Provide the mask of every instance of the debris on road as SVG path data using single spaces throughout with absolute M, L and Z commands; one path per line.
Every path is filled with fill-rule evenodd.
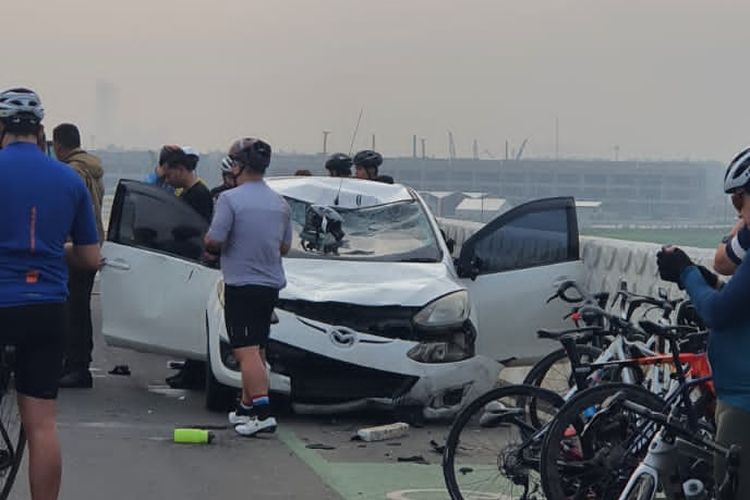
M 357 436 L 362 440 L 367 442 L 380 441 L 398 438 L 406 436 L 409 430 L 409 424 L 400 422 L 396 423 L 380 426 L 361 429 L 357 431 Z
M 113 375 L 125 376 L 129 376 L 132 374 L 128 365 L 116 365 L 113 369 L 108 372 L 108 374 Z
M 312 443 L 307 445 L 306 446 L 307 449 L 318 450 L 334 450 L 337 448 L 334 446 L 328 445 L 320 443 Z
M 414 463 L 424 465 L 429 465 L 429 462 L 425 460 L 423 456 L 421 455 L 416 455 L 414 456 L 402 457 L 398 457 L 397 460 L 398 462 L 409 463 Z
M 433 452 L 443 455 L 445 449 L 445 445 L 441 445 L 434 440 L 431 440 L 430 443 Z

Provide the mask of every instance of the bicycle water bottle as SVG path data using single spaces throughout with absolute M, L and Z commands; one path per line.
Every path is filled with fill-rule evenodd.
M 708 494 L 701 480 L 695 479 L 691 479 L 683 482 L 683 492 L 685 496 L 685 500 L 708 500 L 709 498 Z

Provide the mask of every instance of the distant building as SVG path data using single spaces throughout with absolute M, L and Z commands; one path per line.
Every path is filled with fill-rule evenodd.
M 116 132 L 115 127 L 117 123 L 117 93 L 115 85 L 112 82 L 104 80 L 97 80 L 95 92 L 95 116 L 93 136 L 95 144 L 91 146 L 102 149 L 108 147 L 117 143 Z
M 509 207 L 534 199 L 557 196 L 574 196 L 579 202 L 579 217 L 584 223 L 627 224 L 631 223 L 670 224 L 732 223 L 733 212 L 722 193 L 723 167 L 719 162 L 657 161 L 553 160 L 499 160 L 386 158 L 382 171 L 394 177 L 395 181 L 412 187 L 421 193 L 425 201 L 437 215 L 453 218 L 455 210 L 464 198 L 478 195 L 505 200 Z M 153 161 L 143 152 L 111 152 L 105 160 L 111 185 L 120 177 L 139 177 L 153 168 Z M 298 169 L 308 169 L 315 175 L 326 175 L 323 155 L 296 155 L 277 153 L 272 160 L 269 175 L 293 175 Z M 199 175 L 208 181 L 219 182 L 218 162 L 222 153 L 201 156 Z M 584 202 L 601 203 L 595 206 Z

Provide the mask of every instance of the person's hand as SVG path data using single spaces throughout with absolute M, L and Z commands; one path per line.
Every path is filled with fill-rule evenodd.
M 214 263 L 219 261 L 220 255 L 216 253 L 213 253 L 205 249 L 202 256 L 202 260 L 207 263 Z
M 693 263 L 687 254 L 679 248 L 675 247 L 665 247 L 657 253 L 657 263 L 660 276 L 662 280 L 674 283 L 680 285 L 679 279 L 683 271 Z

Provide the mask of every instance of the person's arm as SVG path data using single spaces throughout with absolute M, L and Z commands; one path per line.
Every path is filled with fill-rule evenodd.
M 750 263 L 745 261 L 739 265 L 732 279 L 718 291 L 707 284 L 700 271 L 696 266 L 687 267 L 680 276 L 680 280 L 686 289 L 699 315 L 709 327 L 723 329 L 750 320 L 750 309 L 747 305 L 750 298 Z
M 717 249 L 714 258 L 714 269 L 720 274 L 728 276 L 733 274 L 744 256 L 745 251 L 750 247 L 750 233 L 745 224 L 744 220 L 740 220 L 730 232 L 727 236 L 727 239 L 720 244 Z M 742 235 L 738 235 L 740 231 L 744 231 Z
M 88 270 L 93 271 L 97 270 L 101 267 L 102 261 L 101 253 L 99 244 L 87 245 L 75 245 L 72 243 L 65 243 L 65 255 L 66 261 L 69 266 L 84 270 Z
M 204 242 L 207 252 L 215 255 L 220 253 L 222 247 L 228 238 L 234 221 L 234 214 L 227 197 L 220 195 L 216 203 L 212 221 L 208 231 L 204 238 Z
M 99 244 L 99 239 L 90 195 L 84 184 L 80 181 L 79 195 L 74 218 L 70 233 L 72 241 L 65 244 L 65 256 L 69 265 L 87 270 L 95 271 L 101 267 L 102 259 Z

